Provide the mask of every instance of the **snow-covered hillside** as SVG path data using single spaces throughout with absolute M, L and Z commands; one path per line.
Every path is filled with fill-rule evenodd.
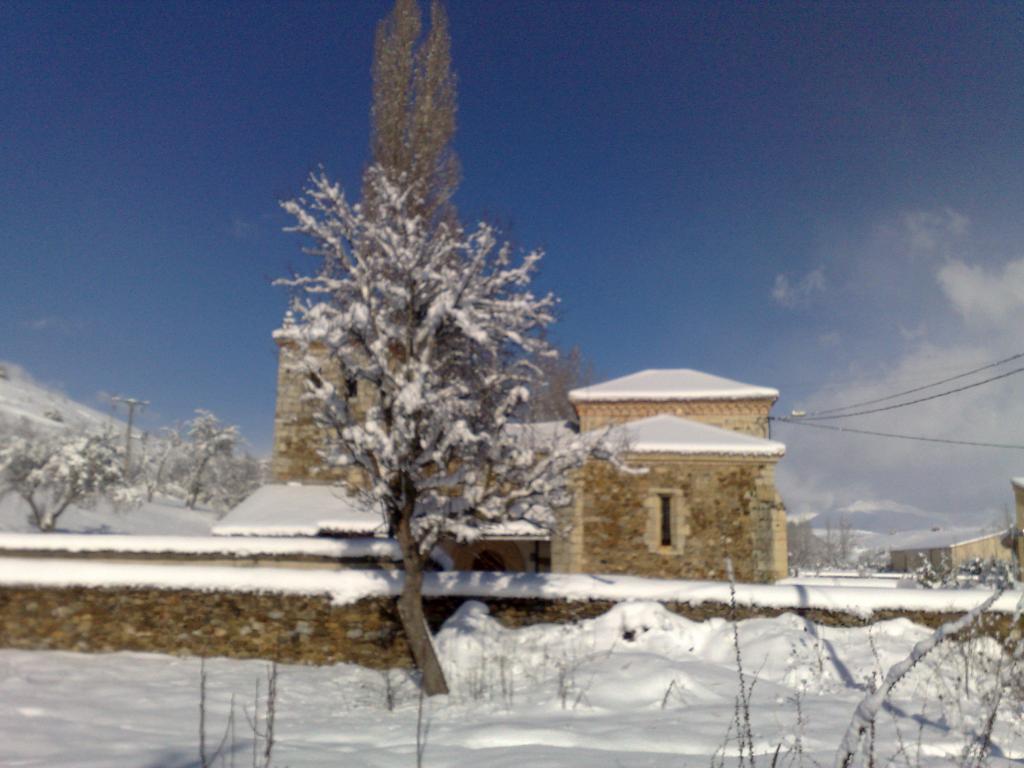
M 75 401 L 54 388 L 38 383 L 23 367 L 0 360 L 0 441 L 22 433 L 51 438 L 64 432 L 79 436 L 112 429 L 114 442 L 120 447 L 127 425 L 112 415 Z M 59 518 L 58 529 L 65 532 L 205 536 L 221 514 L 203 505 L 201 498 L 197 509 L 187 509 L 182 499 L 183 493 L 178 493 L 176 498 L 161 495 L 162 486 L 150 502 L 126 509 L 118 508 L 105 498 L 92 505 L 73 505 Z M 28 532 L 38 530 L 29 519 L 30 507 L 15 493 L 0 486 L 0 532 Z M 159 433 L 146 441 L 150 456 L 158 456 L 168 443 Z M 137 467 L 140 454 L 144 454 L 142 432 L 136 429 L 132 433 Z
M 76 432 L 91 431 L 108 427 L 123 431 L 126 425 L 107 413 L 103 413 L 73 400 L 56 390 L 36 382 L 25 370 L 16 364 L 0 361 L 0 436 L 10 433 L 21 425 L 37 430 L 50 430 L 66 428 Z

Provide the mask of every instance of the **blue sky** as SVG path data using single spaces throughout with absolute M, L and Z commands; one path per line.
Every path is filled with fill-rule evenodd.
M 495 220 L 518 246 L 547 250 L 541 282 L 563 298 L 556 340 L 580 345 L 601 378 L 649 367 L 692 367 L 781 389 L 780 412 L 913 385 L 1024 349 L 1024 274 L 1014 266 L 1024 253 L 1024 6 L 1015 3 L 754 4 L 474 2 L 448 3 L 459 88 L 458 150 L 465 173 L 457 200 L 464 217 Z M 310 267 L 277 202 L 300 193 L 306 175 L 319 165 L 354 189 L 367 156 L 372 29 L 390 3 L 0 3 L 0 355 L 91 404 L 101 390 L 151 399 L 149 426 L 186 418 L 196 406 L 209 408 L 242 428 L 257 453 L 269 450 L 277 359 L 270 337 L 285 307 L 285 292 L 269 284 L 292 267 Z M 868 439 L 813 435 L 780 425 L 791 451 L 780 478 L 791 509 L 889 499 L 950 513 L 997 509 L 1008 494 L 1007 473 L 1024 474 L 1024 455 L 884 446 Z M 1011 379 L 933 409 L 857 423 L 923 434 L 1024 442 L 1021 384 Z M 931 487 L 950 465 L 970 467 L 972 490 Z

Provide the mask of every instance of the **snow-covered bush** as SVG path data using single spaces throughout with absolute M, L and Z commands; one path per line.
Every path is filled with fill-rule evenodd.
M 247 453 L 234 453 L 217 458 L 208 469 L 208 478 L 206 482 L 205 502 L 215 509 L 221 511 L 231 509 L 243 500 L 262 484 L 265 473 L 265 466 L 263 462 Z
M 225 425 L 210 411 L 197 408 L 196 417 L 187 423 L 188 444 L 185 450 L 187 479 L 186 484 L 187 494 L 186 503 L 189 508 L 193 508 L 201 500 L 205 501 L 211 498 L 211 480 L 218 460 L 230 460 L 240 437 L 236 426 Z
M 937 566 L 928 558 L 924 558 L 921 563 L 914 571 L 914 577 L 918 584 L 927 589 L 940 588 L 949 589 L 978 587 L 998 587 L 1013 583 L 1015 579 L 1015 569 L 1012 563 L 992 558 L 975 558 L 955 566 L 945 557 Z
M 76 435 L 63 432 L 57 434 L 22 436 L 15 437 L 0 449 L 0 483 L 5 491 L 16 493 L 30 506 L 30 522 L 42 531 L 52 531 L 61 515 L 72 505 L 83 507 L 91 505 L 99 496 L 108 495 L 116 502 L 125 503 L 135 501 L 137 497 L 124 483 L 122 457 L 111 434 Z
M 263 482 L 264 468 L 260 460 L 246 453 L 236 453 L 236 447 L 242 442 L 237 427 L 223 425 L 217 417 L 209 411 L 199 410 L 196 417 L 183 427 L 164 428 L 157 437 L 147 437 L 143 440 L 141 455 L 134 468 L 132 482 L 150 502 L 157 494 L 183 500 L 191 507 L 201 503 L 218 510 L 226 510 L 236 505 Z
M 180 428 L 165 428 L 160 430 L 159 437 L 144 435 L 142 441 L 140 455 L 133 468 L 132 482 L 139 487 L 147 501 L 153 501 L 154 497 L 158 494 L 184 499 L 186 495 L 185 481 L 187 474 L 185 444 Z

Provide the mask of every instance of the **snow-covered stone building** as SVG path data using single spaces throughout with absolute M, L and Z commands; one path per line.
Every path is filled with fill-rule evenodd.
M 783 444 L 769 440 L 768 414 L 779 392 L 688 369 L 646 370 L 569 393 L 583 431 L 607 429 L 624 434 L 627 463 L 648 470 L 642 474 L 624 474 L 605 462 L 590 462 L 581 473 L 573 506 L 564 513 L 565 524 L 552 538 L 552 570 L 570 572 L 606 572 L 682 578 L 722 578 L 728 556 L 740 580 L 766 581 L 786 576 L 787 566 L 785 511 L 775 486 L 774 468 L 785 452 Z
M 601 430 L 625 446 L 624 461 L 646 471 L 627 475 L 604 461 L 592 460 L 578 473 L 573 506 L 560 511 L 560 526 L 551 532 L 522 521 L 491 527 L 482 539 L 470 545 L 448 544 L 448 554 L 457 569 L 620 573 L 679 578 L 723 578 L 728 557 L 739 580 L 768 581 L 787 575 L 785 512 L 774 483 L 774 469 L 786 449 L 769 438 L 768 414 L 779 392 L 687 369 L 645 371 L 571 392 L 581 431 Z M 324 439 L 313 419 L 312 405 L 304 400 L 305 377 L 289 364 L 288 347 L 281 348 L 272 468 L 275 484 L 261 489 L 222 520 L 214 533 L 229 534 L 363 536 L 382 532 L 380 516 L 361 509 L 344 489 L 360 483 L 358 473 L 324 466 L 317 450 Z M 526 426 L 533 440 L 576 427 L 559 422 Z M 354 403 L 368 405 L 374 393 L 342 383 Z

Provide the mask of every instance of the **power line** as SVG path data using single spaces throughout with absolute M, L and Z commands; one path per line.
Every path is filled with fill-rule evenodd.
M 884 432 L 813 423 L 809 423 L 801 419 L 793 419 L 781 417 L 769 417 L 772 421 L 825 430 L 914 441 L 943 444 L 1015 450 L 1024 450 L 1024 445 L 1005 444 L 937 438 Z
M 971 375 L 1005 364 L 1024 357 L 1024 352 L 1022 352 L 992 363 L 959 374 L 924 385 L 916 387 L 883 397 L 851 404 L 844 406 L 810 412 L 807 417 L 816 417 L 875 404 L 900 397 L 964 378 Z
M 964 391 L 1020 373 L 1024 371 L 1024 366 L 993 377 L 932 395 L 888 406 L 848 413 L 829 415 L 809 415 L 799 417 L 800 421 L 809 421 L 830 420 L 877 413 L 896 409 L 936 399 Z

